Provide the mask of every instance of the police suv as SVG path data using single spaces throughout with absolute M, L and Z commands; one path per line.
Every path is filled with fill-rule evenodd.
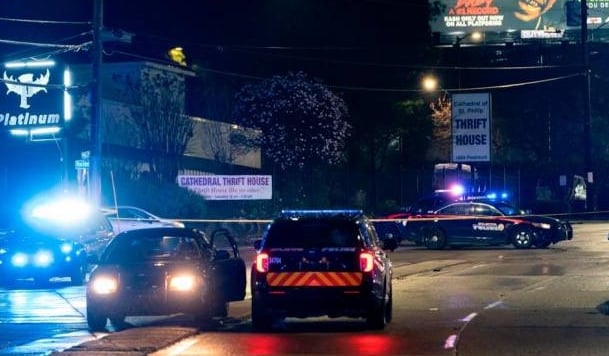
M 371 221 L 359 210 L 284 210 L 269 226 L 261 239 L 255 242 L 257 255 L 251 270 L 252 312 L 252 324 L 255 329 L 271 328 L 275 322 L 287 317 L 304 318 L 318 316 L 364 318 L 371 329 L 383 329 L 392 317 L 392 265 L 386 250 L 392 251 L 398 247 L 395 239 L 380 240 Z

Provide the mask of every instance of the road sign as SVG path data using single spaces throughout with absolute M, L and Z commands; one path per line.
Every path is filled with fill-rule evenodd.
M 80 159 L 82 160 L 75 160 L 75 169 L 85 169 L 89 168 L 89 160 L 84 160 Z

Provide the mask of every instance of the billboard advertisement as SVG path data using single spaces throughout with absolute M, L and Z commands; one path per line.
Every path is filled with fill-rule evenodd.
M 179 175 L 177 179 L 178 185 L 201 195 L 207 200 L 265 200 L 272 199 L 272 176 L 268 175 Z
M 452 117 L 451 121 L 452 139 L 452 162 L 490 162 L 490 156 L 491 140 L 490 119 L 491 105 L 489 93 L 469 93 L 465 94 L 452 94 L 451 99 L 451 107 Z
M 51 127 L 58 127 L 63 125 L 64 97 L 64 84 L 63 68 L 59 68 L 51 61 L 31 62 L 7 63 L 3 65 L 2 84 L 4 91 L 0 92 L 0 129 L 25 129 Z
M 574 26 L 567 26 L 567 3 L 575 16 L 580 15 L 581 11 L 581 2 L 576 0 L 542 0 L 536 1 L 514 0 L 439 0 L 440 6 L 440 13 L 430 18 L 430 25 L 432 32 L 447 33 L 481 31 L 497 31 L 501 32 L 520 31 L 561 31 Z M 598 28 L 609 20 L 609 0 L 587 0 L 588 16 L 587 22 L 589 29 Z M 434 0 L 430 2 L 438 3 Z

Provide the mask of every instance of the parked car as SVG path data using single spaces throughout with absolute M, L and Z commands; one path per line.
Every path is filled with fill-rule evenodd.
M 225 317 L 228 313 L 229 302 L 245 299 L 246 277 L 245 263 L 241 257 L 235 240 L 226 229 L 214 230 L 210 239 L 201 231 L 186 228 L 168 227 L 137 229 L 119 233 L 108 245 L 99 259 L 92 257 L 91 263 L 95 265 L 90 275 L 86 291 L 86 314 L 88 326 L 91 331 L 104 330 L 108 320 L 119 329 L 127 316 L 168 315 L 178 313 L 191 314 L 202 325 L 206 325 L 215 317 Z M 223 243 L 230 248 L 225 249 L 217 248 Z
M 132 206 L 116 206 L 118 207 L 104 208 L 102 210 L 111 223 L 115 232 L 118 233 L 135 229 L 158 227 L 185 227 L 184 223 L 174 219 L 162 218 L 140 208 Z
M 27 227 L 22 226 L 6 232 L 0 238 L 0 284 L 5 286 L 10 285 L 19 280 L 32 280 L 38 285 L 45 285 L 50 282 L 52 278 L 58 278 L 69 277 L 72 285 L 82 285 L 88 270 L 87 253 L 85 247 L 76 241 L 64 238 Z
M 429 214 L 422 214 L 409 216 L 404 220 L 407 233 L 407 239 L 417 244 L 423 245 L 431 249 L 441 249 L 447 246 L 482 245 L 491 245 L 495 246 L 512 244 L 515 248 L 547 248 L 549 245 L 573 238 L 573 230 L 570 222 L 547 216 L 527 214 L 507 202 L 476 199 L 451 203 Z
M 371 329 L 382 329 L 392 320 L 392 265 L 386 250 L 394 250 L 398 246 L 394 239 L 380 240 L 371 221 L 359 210 L 284 210 L 269 226 L 261 239 L 255 242 L 257 255 L 251 270 L 251 284 L 252 298 L 251 313 L 253 328 L 266 329 L 272 327 L 275 321 L 288 317 L 302 318 L 318 316 L 363 318 Z

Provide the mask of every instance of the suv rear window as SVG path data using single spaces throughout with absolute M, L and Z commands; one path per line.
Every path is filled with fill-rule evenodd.
M 267 232 L 265 243 L 265 248 L 295 248 L 324 247 L 351 247 L 358 246 L 360 237 L 357 225 L 351 221 L 343 220 L 321 219 L 301 219 L 299 220 L 278 220 L 273 223 Z

